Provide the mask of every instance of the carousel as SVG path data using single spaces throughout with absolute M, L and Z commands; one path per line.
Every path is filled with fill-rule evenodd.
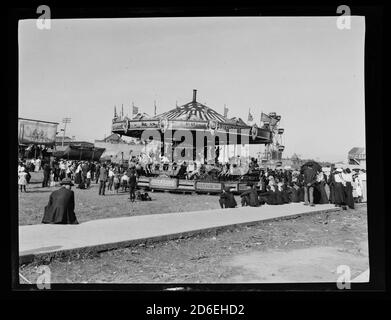
M 170 190 L 215 193 L 219 193 L 225 187 L 231 187 L 233 191 L 240 192 L 250 188 L 252 182 L 257 182 L 258 174 L 249 168 L 250 157 L 245 151 L 247 146 L 254 144 L 270 146 L 274 144 L 274 128 L 267 125 L 259 127 L 255 124 L 249 125 L 240 118 L 228 118 L 209 107 L 197 101 L 197 90 L 193 90 L 193 98 L 190 102 L 158 115 L 150 116 L 144 113 L 139 113 L 132 118 L 117 115 L 115 110 L 112 125 L 112 132 L 121 135 L 141 139 L 146 147 L 153 144 L 158 146 L 155 153 L 155 159 L 150 175 L 139 178 L 138 186 L 153 190 Z M 185 178 L 180 174 L 183 163 L 192 164 L 202 168 L 202 172 L 191 179 Z M 220 174 L 222 164 L 230 163 L 236 170 L 224 176 Z

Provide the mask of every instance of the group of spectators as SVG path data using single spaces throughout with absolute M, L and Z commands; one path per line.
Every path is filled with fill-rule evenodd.
M 242 206 L 259 206 L 263 204 L 274 205 L 279 205 L 292 202 L 304 202 L 305 205 L 326 204 L 330 203 L 343 208 L 354 208 L 354 203 L 366 201 L 366 174 L 365 170 L 360 170 L 353 172 L 348 168 L 325 168 L 318 170 L 311 167 L 306 167 L 299 171 L 280 169 L 271 169 L 261 170 L 258 183 L 252 185 L 251 189 L 240 194 Z M 220 203 L 221 207 L 234 207 L 237 205 L 230 189 L 224 189 L 220 197 Z
M 176 177 L 184 179 L 199 179 L 223 181 L 238 179 L 243 179 L 244 174 L 251 175 L 255 178 L 251 189 L 241 194 L 241 205 L 258 206 L 263 204 L 276 205 L 293 202 L 303 202 L 308 205 L 332 203 L 337 206 L 354 208 L 354 202 L 366 201 L 366 174 L 365 170 L 352 171 L 348 168 L 326 168 L 306 166 L 299 170 L 293 170 L 289 168 L 265 169 L 259 168 L 257 161 L 253 159 L 244 166 L 237 162 L 224 164 L 216 163 L 208 163 L 202 164 L 195 161 L 188 162 L 184 161 L 180 164 L 172 163 L 163 160 L 157 164 L 144 154 L 130 158 L 127 166 L 113 163 L 102 163 L 91 161 L 71 161 L 62 159 L 50 162 L 39 159 L 26 161 L 20 161 L 18 168 L 18 182 L 21 192 L 26 192 L 26 186 L 29 182 L 31 177 L 30 172 L 43 170 L 43 176 L 42 187 L 54 186 L 65 178 L 71 179 L 79 189 L 88 189 L 92 183 L 99 184 L 99 195 L 105 195 L 106 190 L 118 193 L 120 189 L 125 192 L 129 189 L 131 201 L 134 201 L 138 177 L 156 174 L 154 166 L 165 166 L 176 170 Z M 224 189 L 220 201 L 221 207 L 231 207 L 237 205 L 230 189 Z

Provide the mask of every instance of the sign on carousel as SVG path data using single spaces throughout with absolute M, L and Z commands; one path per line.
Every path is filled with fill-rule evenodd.
M 176 189 L 177 187 L 177 183 L 178 183 L 177 179 L 166 178 L 162 178 L 156 177 L 158 178 L 152 178 L 150 179 L 150 183 L 149 185 L 151 189 Z
M 159 126 L 159 121 L 129 121 L 129 129 L 133 129 L 135 128 L 139 129 L 144 128 L 158 128 Z
M 199 180 L 196 184 L 196 190 L 200 191 L 211 192 L 220 192 L 222 189 L 222 185 L 221 183 L 205 182 L 199 182 Z

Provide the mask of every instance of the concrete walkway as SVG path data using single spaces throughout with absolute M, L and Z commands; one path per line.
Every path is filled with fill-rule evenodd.
M 202 232 L 238 225 L 244 225 L 272 219 L 328 211 L 332 212 L 342 210 L 330 204 L 312 206 L 305 206 L 301 203 L 292 203 L 283 205 L 273 206 L 265 205 L 257 208 L 245 207 L 230 209 L 218 209 L 183 213 L 157 214 L 106 219 L 94 220 L 75 225 L 53 225 L 44 224 L 24 226 L 19 226 L 19 264 L 31 262 L 36 258 L 57 255 L 70 254 L 81 250 L 94 251 L 99 251 L 129 246 L 148 241 L 163 241 Z

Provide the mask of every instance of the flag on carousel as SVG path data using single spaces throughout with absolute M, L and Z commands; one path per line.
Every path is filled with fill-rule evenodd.
M 135 104 L 132 104 L 132 105 L 132 114 L 135 115 L 139 113 L 139 108 L 133 105 Z
M 250 108 L 249 110 L 248 117 L 248 121 L 251 122 L 253 121 L 253 117 L 251 113 L 250 112 Z
M 226 117 L 227 119 L 229 109 L 225 106 L 227 105 L 224 105 L 224 117 Z
M 155 117 L 157 113 L 156 102 L 157 101 L 154 101 L 154 113 Z
M 266 113 L 261 113 L 261 122 L 265 123 L 269 123 L 271 127 L 272 126 L 275 126 L 277 124 L 278 120 L 265 114 Z
M 261 122 L 266 122 L 270 123 L 270 119 L 271 120 L 269 116 L 262 112 L 261 115 Z
M 116 109 L 116 106 L 114 106 L 114 118 L 117 118 L 118 117 Z

